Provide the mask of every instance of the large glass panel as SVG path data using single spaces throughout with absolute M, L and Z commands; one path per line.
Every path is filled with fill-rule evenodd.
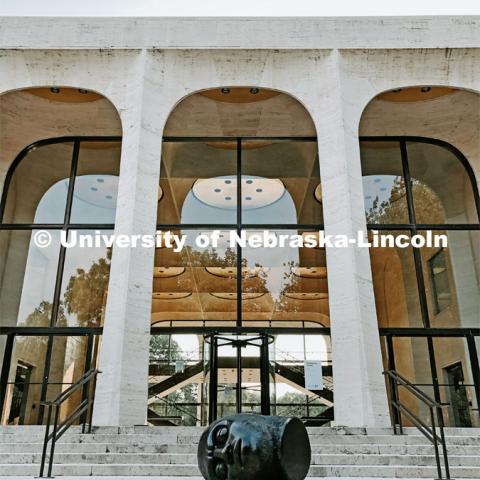
M 174 248 L 163 247 L 156 249 L 153 285 L 152 318 L 152 324 L 159 326 L 200 326 L 205 325 L 222 326 L 234 326 L 237 317 L 236 310 L 237 272 L 236 261 L 237 257 L 236 250 L 230 248 L 227 242 L 220 241 L 217 248 L 197 246 L 196 240 L 199 235 L 212 236 L 212 230 L 183 230 L 168 232 L 177 235 L 185 235 L 186 240 L 183 248 L 176 252 Z
M 420 249 L 421 253 L 427 298 L 430 316 L 430 323 L 432 327 L 455 328 L 480 328 L 480 231 L 457 231 L 433 231 L 437 235 L 445 235 L 448 240 L 448 246 L 444 248 L 440 247 L 424 247 Z M 426 240 L 430 233 L 424 232 L 423 234 Z
M 479 219 L 477 214 L 472 187 L 472 180 L 469 176 L 464 166 L 454 153 L 445 147 L 428 143 L 414 142 L 408 142 L 407 146 L 410 175 L 412 179 L 412 189 L 417 223 L 428 224 L 435 224 L 478 223 Z
M 187 223 L 212 224 L 236 224 L 236 205 L 237 201 L 236 170 L 237 146 L 236 142 L 229 141 L 191 142 L 167 142 L 163 143 L 162 151 L 157 224 L 183 224 Z
M 70 222 L 72 223 L 114 224 L 115 219 L 121 146 L 120 142 L 95 142 L 81 141 L 80 148 Z
M 434 398 L 433 382 L 431 372 L 430 361 L 427 338 L 403 337 L 394 337 L 393 342 L 395 365 L 395 370 L 402 376 L 415 385 L 432 399 Z M 411 412 L 422 420 L 426 424 L 431 425 L 431 419 L 429 410 L 427 406 L 405 388 L 400 386 L 399 391 L 400 400 Z M 403 425 L 408 426 L 413 426 L 407 416 L 403 415 L 402 420 Z
M 156 334 L 151 336 L 150 343 L 149 388 L 148 410 L 147 415 L 149 423 L 155 425 L 179 425 L 192 426 L 205 424 L 205 409 L 202 409 L 204 375 L 203 352 L 197 335 L 160 335 Z
M 318 232 L 306 232 L 286 230 L 268 231 L 269 232 L 249 230 L 245 232 L 247 247 L 242 249 L 242 294 L 243 322 L 244 326 L 265 326 L 302 327 L 305 322 L 318 327 L 330 325 L 329 315 L 327 273 L 325 249 L 301 247 L 297 246 L 309 238 L 318 244 Z M 257 238 L 263 242 L 264 246 L 255 249 Z M 296 244 L 289 243 L 296 240 Z
M 78 381 L 85 372 L 85 368 L 87 364 L 87 348 L 88 336 L 56 336 L 53 339 L 52 358 L 51 356 L 47 394 L 47 400 L 54 400 L 74 383 Z M 80 389 L 62 404 L 60 411 L 60 420 L 65 419 L 68 415 L 72 413 L 82 400 L 83 391 Z
M 394 240 L 403 235 L 406 242 L 410 243 L 410 234 L 406 231 L 381 231 L 380 233 L 386 242 L 384 247 L 370 247 L 370 256 L 377 315 L 380 328 L 411 327 L 423 327 L 422 317 L 420 307 L 417 284 L 417 279 L 412 246 L 402 248 L 395 246 Z
M 227 415 L 231 415 L 237 413 L 236 400 L 237 402 L 237 380 L 238 376 L 243 374 L 237 370 L 237 348 L 230 343 L 220 339 L 218 341 L 218 365 L 217 412 L 217 418 L 221 418 Z
M 322 194 L 319 167 L 318 150 L 316 141 L 307 142 L 290 140 L 284 141 L 242 140 L 242 223 L 247 224 L 323 224 L 322 201 Z
M 438 377 L 439 377 L 440 393 L 442 403 L 448 405 L 444 412 L 444 416 L 446 425 L 452 427 L 480 427 L 480 419 L 478 411 L 478 404 L 475 392 L 474 384 L 467 343 L 465 338 L 461 337 L 446 337 L 444 338 L 434 338 L 433 340 Z
M 111 248 L 107 248 L 105 245 L 95 246 L 94 236 L 97 231 L 101 235 L 110 235 L 114 232 L 107 230 L 71 230 L 68 234 L 68 241 L 72 243 L 72 247 L 66 249 L 65 259 L 60 296 L 60 306 L 56 322 L 56 326 L 81 327 L 97 327 L 103 325 L 107 295 L 110 270 Z
M 15 169 L 10 181 L 3 219 L 3 223 L 63 223 L 69 180 L 73 147 L 71 143 L 55 143 L 57 144 L 46 145 L 33 149 L 23 158 Z
M 48 336 L 15 336 L 14 345 L 11 361 L 5 400 L 1 423 L 6 424 L 34 425 L 38 423 L 39 417 L 42 384 L 44 376 L 45 360 L 48 343 Z
M 0 325 L 19 326 L 49 326 L 50 322 L 58 263 L 60 246 L 60 231 L 50 231 L 40 235 L 38 230 L 28 231 L 6 231 L 0 231 Z M 34 238 L 38 240 L 47 239 L 47 235 L 51 236 L 51 244 L 42 248 L 38 247 L 35 243 Z
M 327 425 L 333 418 L 333 388 L 330 343 L 330 337 L 321 335 L 278 335 L 271 346 L 270 351 L 271 370 L 275 372 L 274 383 L 271 387 L 272 405 L 272 414 L 302 417 L 307 425 L 316 426 Z M 314 389 L 309 386 L 315 379 L 318 383 L 319 388 Z M 306 366 L 308 370 L 306 380 L 305 373 Z M 318 378 L 313 378 L 316 373 Z M 321 374 L 319 369 L 321 365 Z
M 393 141 L 361 141 L 361 158 L 363 181 L 365 211 L 368 224 L 400 224 L 409 223 L 408 211 L 399 142 Z
M 262 388 L 260 370 L 260 347 L 262 342 L 261 338 L 254 336 L 248 337 L 238 337 L 249 342 L 246 346 L 240 348 L 241 356 L 241 383 L 242 394 L 241 396 L 242 402 L 241 411 L 247 413 L 254 413 L 261 414 L 261 392 Z

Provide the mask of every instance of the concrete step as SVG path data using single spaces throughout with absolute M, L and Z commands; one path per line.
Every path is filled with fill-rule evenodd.
M 140 443 L 147 444 L 197 444 L 199 439 L 198 435 L 160 434 L 148 434 L 143 435 L 131 434 L 103 434 L 96 433 L 92 434 L 66 434 L 61 438 L 60 442 L 65 443 L 97 443 L 120 444 L 136 444 Z M 362 435 L 316 435 L 314 434 L 310 436 L 310 441 L 312 445 L 342 445 L 365 444 L 365 443 L 377 445 L 430 445 L 429 441 L 423 436 L 405 435 L 370 435 L 366 436 Z M 0 440 L 0 445 L 12 443 L 41 443 L 43 440 L 43 436 L 34 436 L 10 434 L 4 434 Z M 476 445 L 480 446 L 480 436 L 448 436 L 446 439 L 448 445 Z
M 106 465 L 86 464 L 71 464 L 67 465 L 54 465 L 53 475 L 57 476 L 88 476 L 92 475 L 105 476 L 171 476 L 175 477 L 184 476 L 199 476 L 199 470 L 195 464 L 183 465 L 169 465 L 147 464 L 140 465 L 110 464 Z M 399 465 L 377 466 L 363 466 L 348 464 L 344 465 L 312 465 L 308 477 L 329 477 L 386 478 L 435 478 L 437 474 L 435 466 L 403 466 Z M 38 475 L 38 465 L 2 465 L 2 476 L 33 476 Z M 480 467 L 451 467 L 452 478 L 461 479 L 480 479 Z
M 197 453 L 160 453 L 156 454 L 146 453 L 130 453 L 126 454 L 116 453 L 56 453 L 55 458 L 55 464 L 129 464 L 133 465 L 142 464 L 176 465 L 191 464 L 197 464 Z M 365 455 L 357 454 L 353 455 L 339 454 L 313 454 L 312 459 L 312 465 L 337 465 L 352 464 L 365 466 L 370 465 L 401 465 L 436 466 L 434 455 L 381 455 L 369 454 Z M 0 455 L 0 465 L 17 464 L 40 464 L 41 458 L 41 453 L 13 453 Z M 450 466 L 480 467 L 480 458 L 477 454 L 468 456 L 449 456 Z
M 93 434 L 82 434 L 78 427 L 73 428 L 57 443 L 53 475 L 58 476 L 152 476 L 193 477 L 199 475 L 196 460 L 197 443 L 203 428 L 181 427 L 104 427 L 96 428 Z M 312 463 L 309 476 L 319 477 L 406 478 L 433 478 L 437 476 L 433 446 L 416 429 L 405 429 L 406 436 L 393 436 L 391 429 L 353 429 L 317 427 L 308 429 L 312 446 Z M 44 427 L 0 427 L 0 473 L 1 477 L 14 475 L 27 476 L 38 475 L 43 443 Z M 447 442 L 453 478 L 480 478 L 480 429 L 447 429 Z
M 120 453 L 124 454 L 133 453 L 189 453 L 196 452 L 196 445 L 188 444 L 145 444 L 141 442 L 127 444 L 93 443 L 56 443 L 56 453 Z M 365 443 L 363 444 L 341 445 L 312 445 L 312 454 L 384 454 L 413 455 L 434 455 L 433 445 L 378 445 Z M 43 443 L 8 443 L 0 445 L 0 455 L 10 453 L 41 453 Z M 448 445 L 448 451 L 450 455 L 478 455 L 479 451 L 478 446 Z

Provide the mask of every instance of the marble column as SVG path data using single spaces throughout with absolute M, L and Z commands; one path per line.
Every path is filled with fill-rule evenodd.
M 154 254 L 154 248 L 114 248 L 111 267 L 108 297 L 100 355 L 99 367 L 102 372 L 99 376 L 96 390 L 93 423 L 98 426 L 135 425 L 146 423 L 148 387 L 149 345 L 150 333 L 152 283 Z M 143 65 L 139 72 L 137 85 L 133 88 L 127 106 L 122 113 L 123 135 L 115 233 L 131 235 L 153 234 L 155 230 L 157 207 L 163 119 L 156 118 L 159 98 L 149 89 L 147 66 Z
M 344 248 L 327 248 L 327 259 L 331 326 L 335 417 L 335 424 L 340 426 L 363 427 L 382 427 L 390 424 L 385 384 L 382 373 L 383 368 L 368 249 L 355 246 Z M 332 51 L 324 90 L 320 96 L 314 120 L 317 128 L 323 199 L 325 231 L 326 235 L 346 235 L 351 238 L 356 236 L 359 230 L 366 231 L 358 135 L 359 112 L 348 107 L 347 99 L 349 93 L 341 71 L 338 52 Z

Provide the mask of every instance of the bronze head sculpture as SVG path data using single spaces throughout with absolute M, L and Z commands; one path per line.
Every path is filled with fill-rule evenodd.
M 197 457 L 200 470 L 205 480 L 304 480 L 309 470 L 311 455 L 310 443 L 306 429 L 302 422 L 297 418 L 269 416 L 264 416 L 253 414 L 238 414 L 223 418 L 212 423 L 203 433 L 199 441 Z

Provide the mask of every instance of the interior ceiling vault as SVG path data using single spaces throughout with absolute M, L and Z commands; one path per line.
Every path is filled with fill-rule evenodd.
M 165 136 L 316 136 L 316 131 L 310 115 L 298 101 L 289 95 L 281 92 L 261 88 L 257 94 L 250 94 L 251 87 L 241 88 L 231 87 L 228 94 L 223 94 L 219 88 L 200 92 L 190 95 L 180 102 L 170 115 L 165 128 Z M 230 144 L 222 147 L 230 149 Z

